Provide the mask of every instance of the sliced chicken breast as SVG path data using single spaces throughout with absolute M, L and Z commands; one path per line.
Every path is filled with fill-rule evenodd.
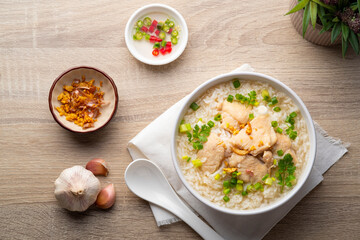
M 241 173 L 241 175 L 239 175 L 239 179 L 243 180 L 245 182 L 249 182 L 253 183 L 260 182 L 263 177 L 268 173 L 268 169 L 264 163 L 255 157 L 251 155 L 249 155 L 241 156 L 234 153 L 233 153 L 229 160 L 229 166 L 232 167 L 236 167 Z
M 261 115 L 252 120 L 249 124 L 236 135 L 231 138 L 230 142 L 236 147 L 249 151 L 251 155 L 256 156 L 261 153 L 262 153 L 270 148 L 276 143 L 277 139 L 276 134 L 271 125 L 270 119 L 268 115 Z
M 225 156 L 225 150 L 221 140 L 215 133 L 211 133 L 209 137 L 208 136 L 208 140 L 204 145 L 203 149 L 199 150 L 197 157 L 203 160 L 205 160 L 202 165 L 201 169 L 203 170 L 201 171 L 207 171 L 211 173 L 215 172 L 218 169 L 222 162 Z

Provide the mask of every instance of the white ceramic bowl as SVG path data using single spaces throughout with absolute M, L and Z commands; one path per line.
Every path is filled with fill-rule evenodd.
M 251 215 L 260 214 L 274 209 L 282 205 L 293 197 L 303 185 L 307 179 L 313 166 L 316 150 L 316 138 L 315 131 L 312 119 L 305 105 L 302 101 L 296 94 L 296 93 L 287 86 L 278 80 L 266 75 L 258 73 L 228 73 L 216 77 L 204 83 L 192 92 L 186 102 L 182 107 L 177 117 L 177 120 L 172 129 L 173 133 L 171 146 L 171 150 L 173 162 L 178 175 L 185 186 L 195 197 L 205 204 L 219 211 L 230 214 L 237 215 Z M 268 206 L 250 210 L 234 210 L 218 206 L 203 197 L 195 190 L 194 190 L 186 180 L 180 168 L 177 156 L 177 149 L 176 140 L 178 133 L 178 127 L 191 103 L 195 101 L 209 89 L 214 86 L 224 82 L 230 81 L 235 78 L 242 80 L 247 80 L 266 83 L 278 90 L 287 94 L 293 101 L 296 104 L 305 120 L 309 134 L 310 144 L 310 151 L 309 158 L 300 176 L 296 185 L 282 198 Z
M 187 25 L 184 19 L 180 13 L 173 8 L 163 4 L 152 4 L 142 7 L 134 12 L 128 21 L 125 30 L 125 41 L 128 48 L 130 52 L 135 58 L 144 63 L 151 65 L 163 65 L 171 62 L 178 58 L 182 53 L 187 45 L 188 37 L 188 30 Z M 136 47 L 137 41 L 133 40 L 134 28 L 136 22 L 140 19 L 142 19 L 147 16 L 151 17 L 153 13 L 157 14 L 160 13 L 170 17 L 174 20 L 176 25 L 180 27 L 178 44 L 174 45 L 171 54 L 165 54 L 164 56 L 160 54 L 156 57 L 151 55 L 152 47 L 150 43 L 148 43 L 148 50 L 150 54 L 144 54 L 144 52 L 139 50 L 137 46 Z M 145 41 L 143 38 L 141 41 Z M 159 19 L 162 20 L 167 20 L 165 19 Z

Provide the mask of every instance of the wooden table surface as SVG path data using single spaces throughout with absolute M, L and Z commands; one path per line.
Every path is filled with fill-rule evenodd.
M 324 176 L 324 181 L 309 194 L 282 220 L 269 233 L 264 239 L 358 239 L 360 234 L 360 190 L 359 186 L 360 124 L 360 59 L 350 49 L 346 59 L 342 59 L 340 47 L 327 48 L 314 45 L 301 38 L 292 26 L 289 16 L 284 16 L 290 3 L 284 0 L 266 1 L 214 1 L 160 1 L 176 8 L 186 19 L 190 33 L 187 48 L 177 61 L 164 66 L 149 66 L 138 61 L 128 52 L 124 38 L 124 28 L 129 17 L 136 9 L 152 2 L 147 0 L 119 1 L 38 1 L 22 0 L 18 1 L 2 0 L 0 4 L 0 212 L 0 239 L 173 239 L 200 239 L 192 229 L 182 222 L 158 228 L 147 203 L 130 192 L 124 182 L 124 170 L 131 160 L 126 148 L 127 142 L 159 115 L 203 82 L 219 74 L 229 72 L 244 63 L 249 63 L 258 71 L 277 78 L 292 88 L 304 101 L 313 117 L 329 134 L 352 144 L 347 155 L 332 167 Z M 119 103 L 117 114 L 107 127 L 93 134 L 84 136 L 71 133 L 61 128 L 53 119 L 49 111 L 47 99 L 49 89 L 54 79 L 64 70 L 77 65 L 89 65 L 103 70 L 114 79 L 118 87 Z M 117 191 L 116 205 L 108 211 L 91 209 L 83 213 L 71 213 L 59 207 L 54 197 L 54 181 L 63 169 L 76 165 L 84 165 L 95 156 L 103 158 L 110 163 L 110 176 L 101 179 L 103 186 L 108 182 L 114 183 Z

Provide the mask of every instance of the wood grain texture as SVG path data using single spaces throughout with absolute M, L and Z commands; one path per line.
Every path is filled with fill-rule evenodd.
M 127 142 L 155 118 L 203 82 L 219 74 L 229 72 L 244 63 L 249 63 L 258 71 L 277 78 L 292 88 L 304 101 L 314 119 L 330 134 L 352 144 L 347 155 L 326 173 L 324 181 L 309 194 L 281 221 L 270 232 L 264 239 L 358 239 L 360 234 L 360 177 L 359 173 L 360 137 L 360 57 L 356 57 L 349 48 L 347 59 L 342 59 L 340 47 L 327 48 L 314 45 L 302 39 L 292 26 L 289 16 L 284 16 L 288 9 L 289 1 L 275 0 L 270 3 L 264 0 L 252 1 L 173 1 L 165 0 L 161 2 L 175 7 L 186 19 L 190 34 L 187 48 L 180 58 L 171 64 L 159 67 L 144 65 L 132 57 L 126 47 L 124 39 L 124 27 L 132 12 L 151 1 L 147 0 L 119 1 L 35 1 L 27 0 L 15 1 L 3 0 L 0 4 L 0 154 L 0 239 L 200 239 L 184 222 L 158 228 L 147 203 L 133 195 L 126 187 L 123 176 L 124 170 L 131 160 L 126 149 Z M 93 134 L 77 135 L 66 131 L 55 123 L 48 109 L 47 98 L 49 89 L 54 79 L 66 69 L 78 65 L 94 66 L 108 73 L 117 84 L 119 95 L 119 108 L 113 121 L 105 128 Z M 102 157 L 110 163 L 110 176 L 101 179 L 102 184 L 113 182 L 117 190 L 117 200 L 115 206 L 107 211 L 92 209 L 84 213 L 70 213 L 60 208 L 53 195 L 53 183 L 63 169 L 76 165 L 84 165 L 93 157 Z

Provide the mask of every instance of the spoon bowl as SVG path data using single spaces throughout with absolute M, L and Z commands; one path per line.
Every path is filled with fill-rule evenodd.
M 224 239 L 211 228 L 192 212 L 178 196 L 169 183 L 160 168 L 151 161 L 144 159 L 138 159 L 129 164 L 125 172 L 125 181 L 128 187 L 133 193 L 141 198 L 159 206 L 171 212 L 180 218 L 196 231 L 199 235 L 205 239 Z

